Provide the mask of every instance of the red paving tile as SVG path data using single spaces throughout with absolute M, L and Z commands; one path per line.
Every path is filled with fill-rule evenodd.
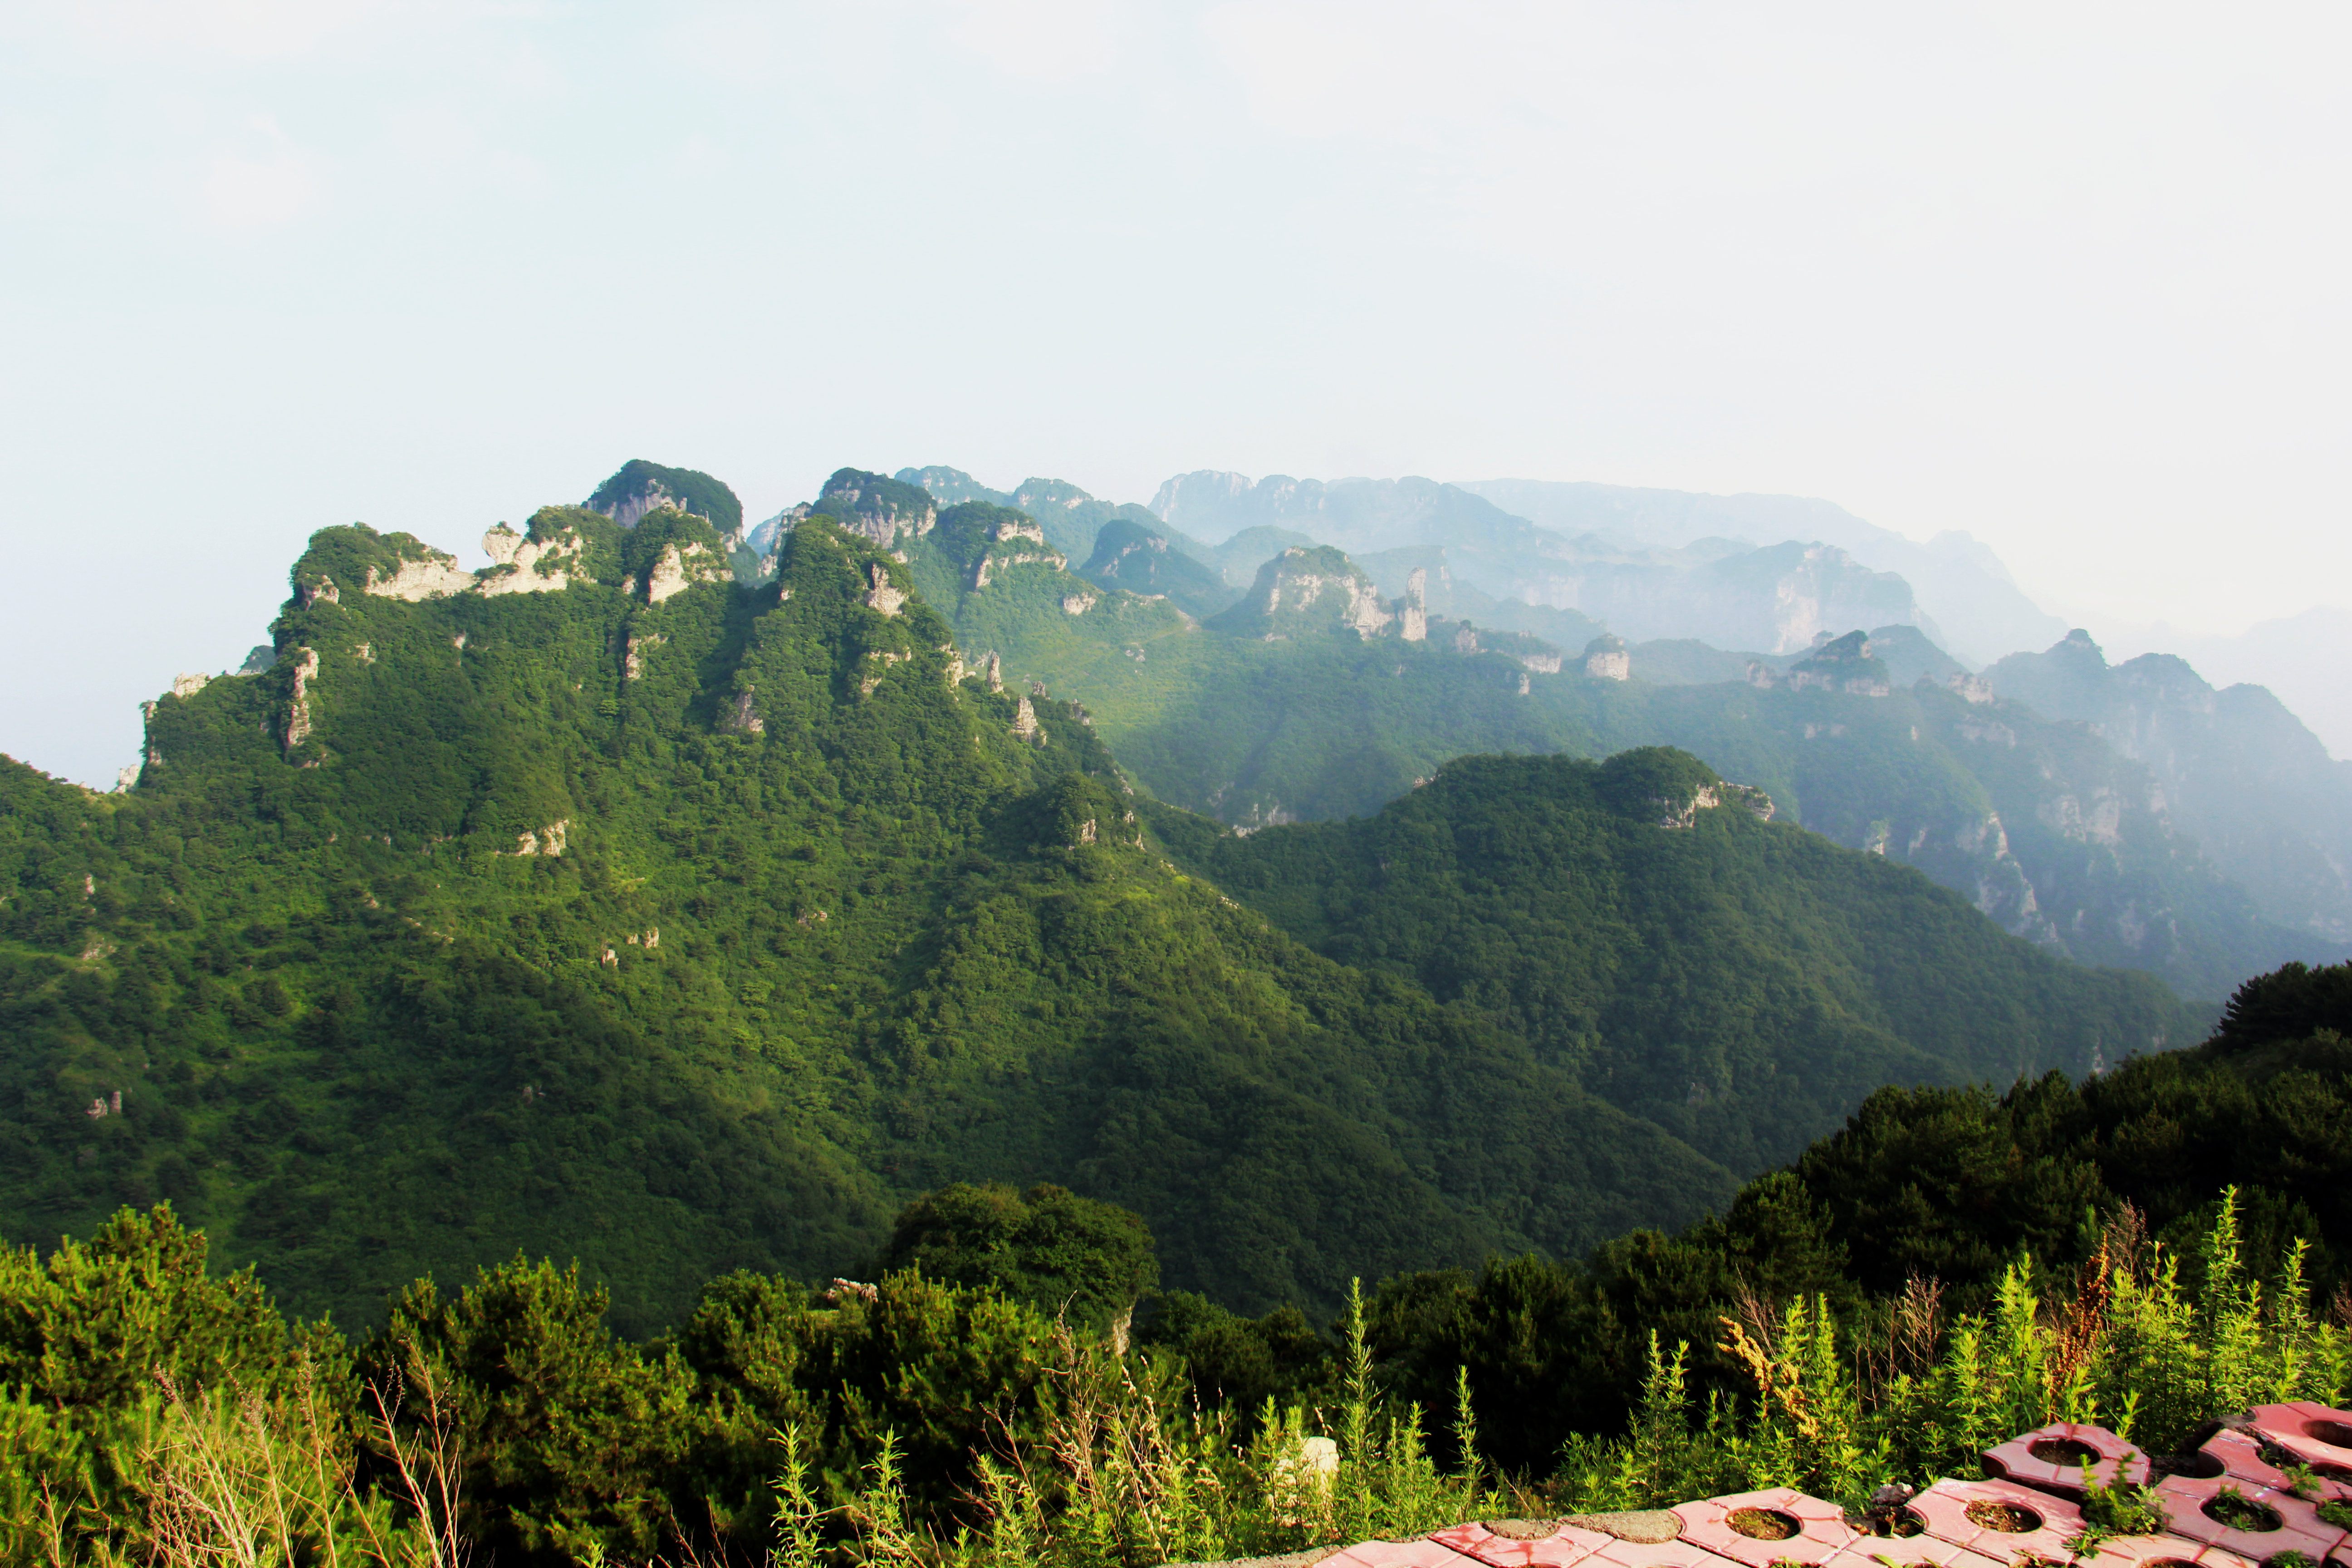
M 1976 1481 L 1943 1480 L 1911 1499 L 1906 1506 L 1931 1535 L 2002 1563 L 2014 1563 L 2021 1553 L 2063 1563 L 2073 1556 L 2064 1543 L 2082 1531 L 2081 1516 L 2072 1502 L 2056 1496 L 1999 1479 Z M 2040 1522 L 2032 1529 L 2020 1531 L 1991 1529 L 1968 1517 L 1969 1509 L 1979 1504 L 2006 1504 L 2035 1517 Z
M 2060 1422 L 2026 1433 L 1983 1454 L 1988 1475 L 2078 1500 L 2083 1496 L 2082 1463 L 2051 1453 L 2058 1445 L 2080 1445 L 2095 1452 L 2091 1474 L 2097 1485 L 2113 1486 L 2119 1477 L 2137 1484 L 2147 1481 L 2150 1466 L 2136 1446 L 2100 1426 Z
M 1924 1532 L 1909 1537 L 1863 1537 L 1830 1559 L 1824 1568 L 2005 1568 L 2000 1563 Z
M 1612 1541 L 1588 1561 L 1587 1568 L 1724 1568 L 1726 1560 L 1687 1541 L 1652 1543 Z
M 2146 1460 L 2104 1428 L 2060 1424 L 2021 1435 L 1984 1456 L 1998 1479 L 1938 1481 L 1906 1504 L 1924 1531 L 1909 1538 L 1863 1537 L 1847 1525 L 1839 1506 L 1784 1488 L 1678 1504 L 1681 1540 L 1659 1544 L 1628 1542 L 1571 1525 L 1536 1542 L 1504 1537 L 1475 1522 L 1455 1526 L 1412 1542 L 1361 1542 L 1320 1560 L 1319 1568 L 2013 1568 L 2029 1559 L 2081 1568 L 2259 1568 L 2284 1552 L 2299 1552 L 2325 1568 L 2352 1568 L 2352 1533 L 2319 1520 L 2315 1502 L 2294 1496 L 2282 1471 L 2263 1458 L 2263 1442 L 2286 1451 L 2320 1474 L 2321 1498 L 2352 1495 L 2352 1415 L 2315 1404 L 2261 1406 L 2247 1431 L 2221 1430 L 2204 1447 L 2221 1472 L 2210 1478 L 2168 1476 L 2154 1488 L 2172 1523 L 2162 1536 L 2112 1538 L 2079 1558 L 2065 1544 L 2080 1532 L 2081 1466 L 2032 1451 L 2052 1441 L 2082 1442 L 2098 1452 L 2094 1477 L 2104 1484 L 2147 1476 Z M 2280 1529 L 2256 1531 L 2226 1526 L 2203 1511 L 2227 1487 L 2279 1515 Z M 1749 1509 L 1786 1514 L 1798 1528 L 1788 1539 L 1759 1540 L 1731 1529 L 1730 1515 Z M 1971 1506 L 1990 1503 L 2021 1510 L 2037 1522 L 2026 1531 L 1994 1530 L 1968 1517 Z
M 2310 1402 L 2260 1406 L 2252 1411 L 2253 1430 L 2326 1475 L 2335 1471 L 2332 1479 L 2352 1481 L 2352 1414 Z
M 2263 1458 L 2263 1445 L 2251 1433 L 2224 1429 L 2201 1446 L 2201 1452 L 2220 1461 L 2227 1477 L 2255 1487 L 2287 1491 L 2294 1490 L 2292 1480 L 2284 1472 Z M 2352 1499 L 2352 1477 L 2339 1479 L 2319 1469 L 2316 1500 Z
M 1372 1542 L 1359 1543 L 1318 1561 L 1315 1568 L 1463 1568 L 1470 1560 L 1450 1548 L 1427 1539 L 1403 1542 Z
M 1602 1548 L 1616 1543 L 1613 1537 L 1579 1527 L 1564 1525 L 1549 1536 L 1533 1540 L 1522 1540 L 1496 1533 L 1482 1524 L 1468 1523 L 1433 1533 L 1428 1538 L 1490 1568 L 1572 1568 Z
M 1672 1510 L 1681 1523 L 1681 1538 L 1714 1554 L 1755 1568 L 1771 1568 L 1781 1562 L 1818 1566 L 1858 1540 L 1857 1532 L 1845 1523 L 1841 1507 L 1789 1489 L 1773 1489 L 1679 1505 Z M 1796 1522 L 1797 1533 L 1783 1539 L 1757 1539 L 1739 1532 L 1728 1522 L 1732 1516 L 1750 1510 L 1780 1514 Z
M 2226 1476 L 2210 1479 L 2178 1476 L 2166 1478 L 2154 1489 L 2169 1518 L 2168 1534 L 2219 1547 L 2258 1562 L 2287 1551 L 2300 1552 L 2319 1563 L 2344 1546 L 2347 1532 L 2317 1519 L 2316 1505 L 2280 1489 L 2249 1486 Z M 2204 1510 L 2227 1488 L 2278 1514 L 2282 1527 L 2273 1531 L 2248 1531 L 2223 1524 Z
M 2120 1536 L 2103 1541 L 2094 1553 L 2078 1559 L 2081 1568 L 2258 1568 L 2257 1564 L 2223 1549 L 2168 1534 L 2149 1536 Z

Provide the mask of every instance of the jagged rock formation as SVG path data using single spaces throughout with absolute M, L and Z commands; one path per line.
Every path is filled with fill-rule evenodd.
M 1277 526 L 1355 553 L 1444 547 L 1458 575 L 1495 598 L 1574 612 L 1633 640 L 1696 637 L 1720 646 L 1780 653 L 1805 649 L 1817 631 L 1838 626 L 1914 623 L 1934 630 L 1901 575 L 1871 570 L 1841 547 L 1798 539 L 1759 548 L 1748 540 L 1696 540 L 1672 551 L 1633 548 L 1603 537 L 1564 533 L 1512 514 L 1469 490 L 1423 479 L 1321 481 L 1271 475 L 1254 483 L 1239 474 L 1203 471 L 1172 478 L 1157 492 L 1151 510 L 1169 525 L 1209 537 Z
M 1784 685 L 1792 690 L 1820 689 L 1882 699 L 1893 691 L 1892 676 L 1885 663 L 1874 657 L 1874 644 L 1865 633 L 1853 631 L 1833 638 L 1823 633 L 1815 637 L 1810 655 L 1780 670 L 1758 661 L 1748 665 L 1749 682 L 1765 689 Z
M 1588 676 L 1596 679 L 1621 681 L 1630 679 L 1632 664 L 1630 654 L 1624 640 L 1612 634 L 1604 634 L 1587 644 L 1584 652 L 1584 670 Z
M 644 592 L 648 604 L 658 605 L 698 583 L 727 580 L 732 576 L 732 567 L 722 554 L 706 545 L 690 541 L 684 543 L 674 542 L 667 544 L 644 578 Z
M 830 477 L 811 510 L 834 516 L 842 526 L 886 551 L 930 532 L 939 514 L 930 496 L 921 489 L 877 473 L 843 468 Z
M 1209 623 L 1214 628 L 1234 634 L 1273 638 L 1343 629 L 1369 641 L 1389 628 L 1399 617 L 1384 605 L 1372 580 L 1342 552 L 1328 546 L 1289 549 L 1263 565 L 1252 588 L 1241 602 Z
M 389 574 L 380 574 L 379 569 L 371 568 L 363 584 L 363 591 L 376 596 L 396 598 L 413 602 L 460 593 L 478 591 L 479 586 L 474 575 L 459 567 L 455 557 L 436 551 L 431 551 L 403 561 Z
M 284 733 L 283 746 L 289 752 L 302 745 L 311 735 L 314 728 L 310 710 L 311 683 L 318 676 L 320 662 L 318 653 L 308 646 L 296 648 L 292 670 L 291 697 Z
M 502 522 L 485 533 L 480 545 L 493 565 L 478 574 L 481 590 L 487 596 L 517 592 L 561 591 L 572 581 L 566 569 L 577 565 L 587 546 L 577 528 L 563 528 L 542 538 L 520 534 Z
M 971 567 L 971 586 L 976 590 L 987 587 L 992 574 L 1015 566 L 1036 564 L 1048 566 L 1058 573 L 1067 569 L 1067 556 L 1047 545 L 1042 527 L 1023 513 L 1003 513 L 986 526 L 987 543 Z
M 2125 802 L 2142 797 L 2196 839 L 2215 865 L 2243 885 L 2271 919 L 2342 941 L 2352 941 L 2352 766 L 2331 760 L 2325 748 L 2266 688 L 2242 684 L 2216 691 L 2183 659 L 2152 653 L 2112 668 L 2088 633 L 2078 629 L 2042 654 L 2012 654 L 1984 672 L 1988 689 L 2053 719 L 2082 721 L 2126 757 L 2146 765 L 2150 785 L 2124 794 Z M 2083 795 L 2053 809 L 2052 826 L 2103 843 L 2124 832 L 2114 801 Z
M 1423 642 L 1427 638 L 1428 616 L 1426 595 L 1428 574 L 1426 567 L 1415 567 L 1410 573 L 1405 592 L 1398 606 L 1399 638 L 1406 642 Z

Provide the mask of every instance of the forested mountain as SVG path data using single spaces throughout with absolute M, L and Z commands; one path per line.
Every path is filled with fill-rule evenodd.
M 2188 1044 L 2188 1021 L 2159 988 L 2123 970 L 2086 971 L 2002 934 L 1960 898 L 1883 858 L 1838 849 L 1817 835 L 1760 821 L 1772 808 L 1761 792 L 1726 784 L 1688 752 L 1643 747 L 1598 763 L 1564 758 L 1466 757 L 1372 818 L 1209 837 L 1180 820 L 1160 826 L 1180 858 L 1316 950 L 1354 967 L 1407 976 L 1439 998 L 1490 1012 L 1605 1099 L 1746 1171 L 1792 1158 L 1881 1083 L 2011 1082 L 2053 1067 L 2084 1075 L 2128 1056 Z
M 1609 1086 L 1607 1063 L 1662 1054 L 1694 1016 L 1635 991 L 1718 971 L 1697 948 L 1853 886 L 1914 965 L 1875 968 L 1825 923 L 1797 920 L 1835 961 L 1789 963 L 1748 1020 L 1699 1042 L 1710 1091 L 1762 1092 L 1759 1074 L 1822 1087 L 1772 1094 L 1798 1114 L 1828 1114 L 1846 1050 L 1931 1082 L 2181 1039 L 2186 1023 L 2151 983 L 2069 968 L 2000 935 L 1921 879 L 1753 816 L 1687 758 L 1646 794 L 1547 803 L 1549 773 L 1496 774 L 1490 786 L 1558 819 L 1543 853 L 1680 868 L 1662 884 L 1750 889 L 1730 924 L 1628 906 L 1614 956 L 1582 952 L 1584 974 L 1633 963 L 1659 977 L 1549 1009 L 1398 955 L 1326 956 L 1362 867 L 1333 860 L 1333 903 L 1302 942 L 1201 874 L 1240 846 L 1130 793 L 1087 711 L 1008 681 L 1003 650 L 1141 673 L 1165 645 L 1265 651 L 1285 646 L 1192 634 L 1168 604 L 1083 582 L 1025 514 L 847 469 L 775 530 L 772 576 L 740 584 L 714 522 L 664 504 L 624 528 L 599 510 L 553 507 L 483 542 L 495 564 L 476 574 L 408 535 L 324 529 L 296 564 L 268 668 L 160 697 L 136 787 L 102 798 L 8 763 L 0 781 L 0 1215 L 18 1240 L 89 1228 L 116 1204 L 167 1197 L 301 1309 L 364 1313 L 405 1278 L 530 1251 L 581 1258 L 630 1326 L 675 1320 L 699 1279 L 738 1265 L 819 1276 L 859 1264 L 903 1195 L 957 1179 L 1055 1180 L 1143 1213 L 1160 1239 L 1167 1279 L 1255 1310 L 1290 1299 L 1328 1305 L 1345 1279 L 1532 1247 L 1569 1255 L 1635 1225 L 1681 1223 L 1720 1202 L 1742 1171 L 1632 1110 L 1672 1096 Z M 1405 648 L 1525 707 L 1496 660 L 1448 646 Z M 2041 999 L 2038 1033 L 1976 1003 L 1985 989 Z
M 1020 570 L 981 585 L 949 529 L 905 545 L 918 568 L 940 560 L 936 593 L 967 646 L 1000 654 L 1007 678 L 1039 681 L 1082 702 L 1132 776 L 1160 799 L 1243 827 L 1370 814 L 1469 752 L 1561 752 L 1591 758 L 1645 744 L 1674 744 L 1769 793 L 1782 816 L 1848 846 L 1916 866 L 2016 933 L 2084 963 L 2145 968 L 2189 996 L 2218 1000 L 2246 974 L 2294 961 L 2334 962 L 2347 942 L 2301 921 L 2302 905 L 2266 906 L 2231 879 L 2229 836 L 2210 854 L 2175 821 L 2163 784 L 2102 738 L 1977 681 L 1913 626 L 1832 640 L 1800 656 L 1741 658 L 1696 645 L 1635 645 L 1621 680 L 1590 674 L 1582 648 L 1470 619 L 1459 580 L 1391 558 L 1384 584 L 1332 547 L 1291 547 L 1265 564 L 1241 600 L 1198 626 L 1173 607 L 1082 581 L 1039 539 L 1021 545 L 1019 513 L 994 514 Z
M 1990 688 L 2049 717 L 2087 723 L 2113 748 L 2147 768 L 2173 819 L 2255 897 L 2273 919 L 2352 942 L 2352 765 L 2333 760 L 2321 742 L 2265 687 L 2242 684 L 2217 690 L 2179 658 L 2151 653 L 2110 668 L 2098 644 L 2079 629 L 2041 654 L 2014 654 L 1985 670 Z

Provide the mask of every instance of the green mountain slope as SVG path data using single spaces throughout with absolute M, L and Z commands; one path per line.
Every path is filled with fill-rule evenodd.
M 1880 1084 L 2004 1083 L 2055 1067 L 2075 1073 L 2193 1038 L 2194 1020 L 2152 979 L 2128 972 L 2084 970 L 1998 931 L 1962 900 L 1914 871 L 1757 817 L 1769 804 L 1723 782 L 1689 754 L 1656 748 L 1624 752 L 1601 763 L 1558 758 L 1465 758 L 1373 818 L 1269 829 L 1246 837 L 1169 829 L 1186 860 L 1307 944 L 1344 963 L 1409 977 L 1439 997 L 1487 1011 L 1596 1093 L 1745 1171 L 1792 1158 Z
M 581 1257 L 634 1328 L 677 1319 L 698 1279 L 736 1265 L 820 1276 L 860 1264 L 903 1195 L 954 1179 L 1055 1180 L 1146 1214 L 1162 1242 L 1168 1280 L 1247 1306 L 1330 1301 L 1346 1278 L 1527 1247 L 1574 1252 L 1629 1226 L 1689 1218 L 1731 1190 L 1727 1168 L 1595 1097 L 1509 1032 L 1399 981 L 1324 960 L 1145 848 L 1109 758 L 1073 707 L 1015 695 L 961 670 L 950 629 L 915 589 L 919 573 L 822 514 L 796 522 L 765 587 L 735 585 L 709 523 L 662 507 L 625 531 L 595 512 L 550 508 L 478 577 L 405 536 L 328 529 L 297 565 L 271 670 L 159 700 L 143 777 L 130 795 L 98 798 L 11 764 L 0 772 L 0 1215 L 16 1240 L 88 1229 L 117 1204 L 168 1197 L 301 1310 L 364 1313 L 399 1280 L 528 1251 Z M 995 549 L 986 513 L 949 508 L 929 533 Z
M 2245 975 L 2289 962 L 2330 962 L 2344 956 L 2342 939 L 2272 916 L 2175 822 L 2167 790 L 2147 767 L 2080 724 L 2058 721 L 1964 675 L 1914 627 L 1886 627 L 1884 645 L 1853 633 L 1798 659 L 1761 662 L 1738 682 L 1686 655 L 1649 680 L 1657 645 L 1634 649 L 1632 679 L 1590 679 L 1574 647 L 1438 616 L 1453 599 L 1442 572 L 1424 567 L 1426 636 L 1407 641 L 1405 609 L 1339 550 L 1297 546 L 1262 565 L 1250 594 L 1206 624 L 1191 624 L 1167 605 L 1108 593 L 1099 610 L 1074 617 L 1062 608 L 1089 587 L 1057 565 L 1038 565 L 1032 587 L 965 591 L 950 611 L 966 642 L 1001 653 L 1008 679 L 1038 682 L 1081 701 L 1135 781 L 1163 800 L 1243 827 L 1369 815 L 1465 753 L 1555 752 L 1592 757 L 1648 744 L 1675 745 L 1769 793 L 1783 815 L 1845 845 L 1916 866 L 2010 930 L 2082 963 L 2144 969 L 2193 997 L 2219 999 Z

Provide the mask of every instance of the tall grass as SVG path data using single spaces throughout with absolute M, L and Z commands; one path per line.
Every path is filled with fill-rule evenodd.
M 1819 1300 L 1772 1307 L 1751 1300 L 1723 1320 L 1719 1350 L 1743 1371 L 1752 1395 L 1736 1403 L 1713 1395 L 1696 1407 L 1686 1393 L 1687 1344 L 1665 1353 L 1653 1335 L 1643 1394 L 1625 1437 L 1570 1444 L 1558 1490 L 1586 1508 L 1638 1507 L 1783 1484 L 1856 1505 L 1885 1482 L 1976 1473 L 1978 1454 L 2020 1432 L 2055 1420 L 2097 1423 L 2159 1454 L 2183 1447 L 2203 1422 L 2254 1405 L 2304 1399 L 2340 1405 L 2352 1390 L 2352 1331 L 2314 1319 L 2303 1277 L 2307 1244 L 2296 1243 L 2273 1291 L 2242 1266 L 2236 1194 L 2229 1192 L 2199 1249 L 2196 1290 L 2183 1285 L 2183 1259 L 2147 1241 L 2136 1215 L 2126 1208 L 2072 1281 L 2041 1281 L 2029 1258 L 2008 1269 L 1990 1311 L 1943 1321 L 1937 1288 L 1918 1279 L 1862 1335 L 1842 1335 Z
M 978 1481 L 961 1522 L 919 1521 L 907 1504 L 889 1441 L 867 1468 L 858 1495 L 830 1516 L 817 1507 L 803 1434 L 782 1433 L 783 1462 L 774 1483 L 779 1544 L 769 1559 L 772 1568 L 814 1568 L 827 1561 L 827 1539 L 844 1542 L 857 1564 L 936 1563 L 950 1568 L 1117 1568 L 1267 1553 L 1365 1537 L 1407 1538 L 1477 1513 L 1503 1498 L 1471 1458 L 1463 1474 L 1445 1474 L 1427 1454 L 1419 1409 L 1388 1410 L 1375 1389 L 1360 1285 L 1352 1289 L 1345 1331 L 1347 1380 L 1335 1411 L 1267 1408 L 1249 1441 L 1238 1441 L 1230 1412 L 1205 1410 L 1189 1399 L 1178 1368 L 1060 1331 L 1041 1436 L 1023 1441 L 1005 1425 L 992 1451 L 977 1458 Z M 1454 1428 L 1464 1455 L 1475 1455 L 1475 1433 L 1465 1381 L 1460 1386 Z
M 421 1391 L 421 1436 L 402 1436 L 394 1426 L 398 1405 L 377 1394 L 370 1433 L 389 1461 L 379 1485 L 362 1487 L 358 1477 L 357 1435 L 304 1364 L 297 1368 L 291 1394 L 273 1402 L 229 1385 L 209 1390 L 184 1389 L 159 1376 L 158 1394 L 95 1446 L 111 1463 L 80 1466 L 70 1489 L 47 1486 L 20 1500 L 5 1543 L 7 1563 L 218 1568 L 462 1568 L 471 1552 L 457 1528 L 455 1426 L 437 1384 L 427 1377 Z

